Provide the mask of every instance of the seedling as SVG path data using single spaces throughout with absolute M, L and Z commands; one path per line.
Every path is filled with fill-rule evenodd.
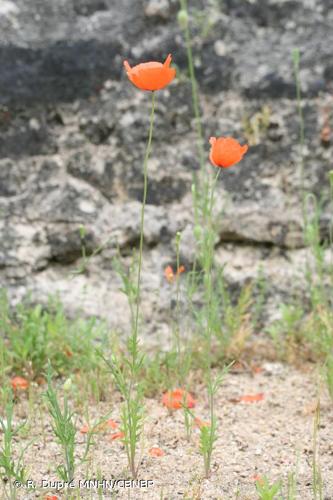
M 17 497 L 17 492 L 18 490 L 15 484 L 16 480 L 18 487 L 26 482 L 26 472 L 23 463 L 23 457 L 26 450 L 30 443 L 24 448 L 22 450 L 18 459 L 14 459 L 13 446 L 13 440 L 24 427 L 26 422 L 14 428 L 13 419 L 14 406 L 12 393 L 8 390 L 8 401 L 5 407 L 5 418 L 0 416 L 0 424 L 3 435 L 3 439 L 0 450 L 0 476 L 3 482 L 5 496 L 11 500 L 15 500 Z
M 273 500 L 277 498 L 278 493 L 282 492 L 281 491 L 281 481 L 277 481 L 272 484 L 271 484 L 266 476 L 264 476 L 264 477 L 256 481 L 255 485 L 258 494 L 258 498 L 261 500 Z
M 218 429 L 217 420 L 214 407 L 214 399 L 219 388 L 222 384 L 225 376 L 227 374 L 233 363 L 225 367 L 222 372 L 216 376 L 215 380 L 212 379 L 210 371 L 208 374 L 207 387 L 209 400 L 210 418 L 210 426 L 200 426 L 200 452 L 203 456 L 205 477 L 208 478 L 211 470 L 211 459 L 215 443 L 218 438 Z
M 56 470 L 63 481 L 70 482 L 74 479 L 74 476 L 77 465 L 75 458 L 76 432 L 77 434 L 76 423 L 74 420 L 74 413 L 70 410 L 66 392 L 64 393 L 63 404 L 63 408 L 61 409 L 57 395 L 52 384 L 52 368 L 49 362 L 47 373 L 47 390 L 44 395 L 48 406 L 49 412 L 52 418 L 52 429 L 63 451 L 64 463 L 58 466 Z M 87 455 L 92 442 L 93 429 L 91 433 L 89 431 L 83 458 L 78 462 L 81 463 L 86 460 Z

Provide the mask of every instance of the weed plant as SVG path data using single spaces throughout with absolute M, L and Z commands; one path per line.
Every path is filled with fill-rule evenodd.
M 22 448 L 18 458 L 15 458 L 13 447 L 15 439 L 26 424 L 25 422 L 22 424 L 15 427 L 13 423 L 14 406 L 13 393 L 7 391 L 7 403 L 5 406 L 4 417 L 0 416 L 0 426 L 3 434 L 3 438 L 0 450 L 0 475 L 3 485 L 3 489 L 6 499 L 15 500 L 21 484 L 24 484 L 26 480 L 26 471 L 23 462 L 24 453 L 30 444 L 30 441 L 25 448 Z
M 70 410 L 69 404 L 66 392 L 64 392 L 63 403 L 63 408 L 61 409 L 60 403 L 56 392 L 52 383 L 52 369 L 49 363 L 47 371 L 47 390 L 44 395 L 46 400 L 50 415 L 52 419 L 52 430 L 62 449 L 64 461 L 61 465 L 57 466 L 57 472 L 61 480 L 69 483 L 73 481 L 75 476 L 75 472 L 77 465 L 75 458 L 75 452 L 77 428 L 74 416 L 74 412 Z M 79 463 L 85 462 L 90 447 L 92 443 L 92 432 L 89 432 L 83 457 Z

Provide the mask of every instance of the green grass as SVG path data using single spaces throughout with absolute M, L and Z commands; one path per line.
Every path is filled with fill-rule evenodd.
M 55 372 L 62 376 L 82 370 L 86 372 L 93 371 L 99 367 L 98 359 L 93 346 L 98 345 L 106 346 L 108 342 L 108 332 L 105 324 L 94 319 L 85 320 L 81 318 L 73 320 L 68 319 L 59 300 L 50 299 L 47 308 L 37 305 L 32 307 L 25 303 L 21 303 L 15 308 L 10 308 L 6 292 L 2 291 L 0 298 L 1 361 L 1 377 L 8 373 L 25 376 L 34 381 L 44 375 L 49 359 Z

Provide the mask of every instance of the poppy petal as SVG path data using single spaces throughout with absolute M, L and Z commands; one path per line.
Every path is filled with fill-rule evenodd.
M 153 457 L 160 457 L 165 455 L 165 452 L 161 449 L 158 447 L 151 447 L 149 451 L 149 455 Z

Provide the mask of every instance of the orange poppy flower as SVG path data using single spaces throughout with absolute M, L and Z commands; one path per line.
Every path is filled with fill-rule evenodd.
M 58 497 L 55 495 L 48 495 L 44 497 L 44 500 L 58 500 Z
M 111 434 L 110 439 L 112 440 L 121 439 L 125 437 L 125 436 L 124 432 L 119 432 Z
M 164 275 L 168 282 L 173 282 L 174 278 L 174 275 L 172 267 L 170 265 L 165 268 Z
M 162 395 L 162 404 L 170 409 L 179 409 L 184 406 L 188 408 L 193 408 L 196 402 L 190 393 L 187 392 L 182 389 L 176 389 L 173 391 L 169 391 Z
M 18 376 L 17 376 L 13 378 L 12 377 L 11 384 L 14 391 L 19 390 L 26 390 L 29 386 L 29 382 L 25 378 Z
M 182 266 L 180 266 L 175 275 L 171 266 L 170 265 L 165 268 L 164 275 L 168 282 L 170 283 L 174 282 L 175 278 L 176 277 L 180 275 L 181 273 L 185 272 L 185 268 L 182 264 Z
M 182 267 L 181 265 L 177 271 L 177 275 L 181 274 L 181 273 L 185 272 L 185 268 L 182 264 Z
M 264 484 L 264 480 L 260 475 L 256 474 L 254 475 L 253 475 L 251 479 L 256 483 L 260 484 L 258 485 L 262 485 Z
M 135 86 L 142 90 L 154 91 L 162 89 L 168 85 L 175 77 L 177 71 L 173 68 L 169 68 L 172 58 L 170 53 L 164 63 L 156 62 L 148 62 L 139 64 L 131 68 L 127 60 L 123 62 L 129 79 Z
M 248 149 L 248 145 L 241 146 L 238 141 L 233 138 L 229 137 L 223 137 L 219 138 L 211 137 L 210 140 L 211 147 L 210 156 L 210 160 L 213 165 L 217 167 L 221 167 L 226 168 L 231 166 L 239 162 L 243 157 L 246 153 Z
M 160 457 L 165 455 L 165 452 L 161 449 L 158 447 L 152 447 L 149 451 L 149 455 L 153 457 Z
M 118 423 L 112 419 L 108 419 L 106 422 L 106 426 L 109 428 L 113 429 L 113 430 L 117 428 L 118 428 Z

